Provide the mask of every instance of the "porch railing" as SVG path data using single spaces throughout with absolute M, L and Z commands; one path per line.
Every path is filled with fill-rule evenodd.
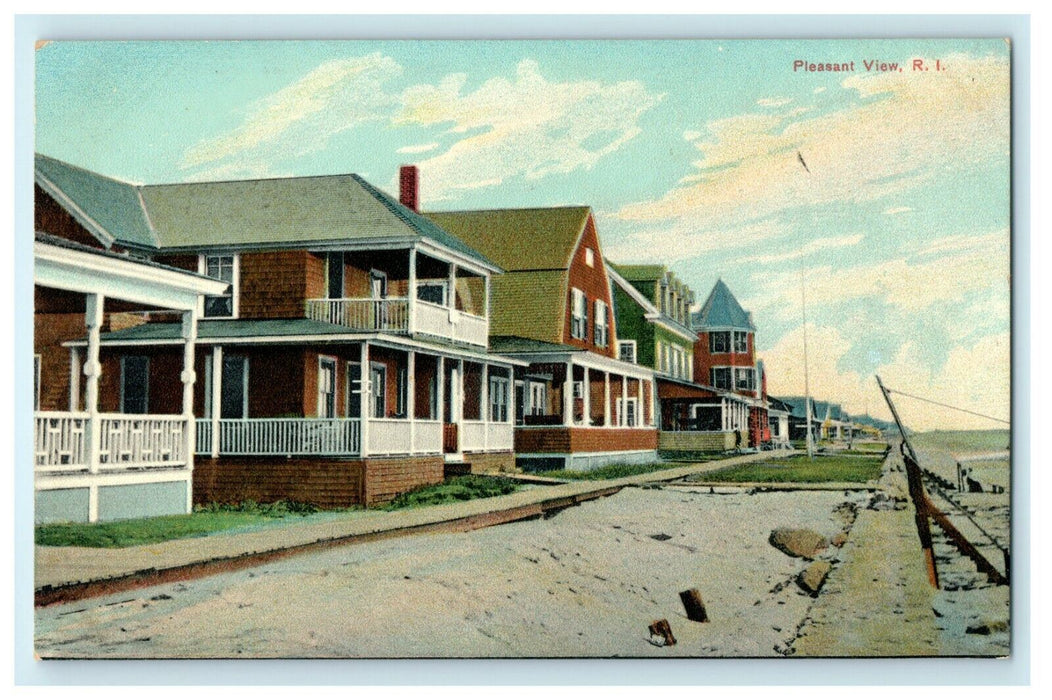
M 306 304 L 306 318 L 347 327 L 353 330 L 368 331 L 408 331 L 408 300 L 404 298 L 371 299 L 355 298 L 341 299 L 307 299 Z
M 361 444 L 361 428 L 359 419 L 337 418 L 250 418 L 246 419 L 223 419 L 219 421 L 219 435 L 218 454 L 225 455 L 263 456 L 274 455 L 308 455 L 347 456 L 360 454 Z M 210 454 L 213 450 L 213 423 L 211 419 L 198 419 L 197 423 L 196 446 L 198 454 Z
M 445 306 L 417 300 L 415 329 L 419 332 L 439 337 L 448 338 L 485 347 L 488 342 L 488 334 L 489 326 L 486 318 Z
M 186 420 L 180 415 L 152 415 L 98 414 L 98 470 L 103 471 L 135 469 L 184 467 L 187 463 L 186 446 Z M 35 469 L 39 472 L 84 471 L 89 470 L 91 457 L 88 450 L 88 435 L 90 428 L 90 414 L 81 412 L 37 412 L 35 416 Z
M 508 423 L 500 423 L 477 421 L 464 421 L 461 447 L 463 451 L 501 451 L 513 449 L 513 435 L 514 427 Z
M 89 413 L 57 412 L 36 412 L 35 417 L 34 450 L 34 462 L 36 471 L 88 469 L 87 441 L 86 434 L 88 430 Z

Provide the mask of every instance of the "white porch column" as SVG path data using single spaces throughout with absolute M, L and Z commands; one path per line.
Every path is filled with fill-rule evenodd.
M 104 296 L 97 294 L 89 294 L 86 298 L 85 320 L 88 333 L 88 341 L 85 364 L 83 370 L 86 378 L 85 409 L 89 414 L 87 441 L 88 468 L 90 473 L 97 473 L 99 469 L 101 430 L 98 399 L 99 380 L 102 371 L 99 356 L 101 327 L 104 315 Z M 96 522 L 98 518 L 98 486 L 93 483 L 89 488 L 89 522 Z
M 726 399 L 721 399 L 720 409 L 721 411 L 721 430 L 725 433 L 728 429 L 727 403 Z
M 416 354 L 414 350 L 409 350 L 407 359 L 406 398 L 406 415 L 409 422 L 409 453 L 414 454 L 416 422 L 415 413 L 415 366 Z
M 626 422 L 628 390 L 628 383 L 626 375 L 622 375 L 621 406 L 618 417 L 618 425 L 621 427 L 627 427 Z
M 463 359 L 459 359 L 457 365 L 457 393 L 456 410 L 455 414 L 457 423 L 463 422 L 463 409 L 465 397 L 464 388 L 464 363 Z M 459 435 L 459 429 L 458 432 L 458 447 L 460 442 Z
M 222 389 L 223 347 L 216 344 L 213 348 L 212 357 L 212 369 L 211 374 L 212 378 L 211 393 L 211 425 L 212 429 L 211 456 L 214 460 L 220 456 L 220 445 Z
M 70 381 L 69 404 L 69 410 L 73 412 L 79 411 L 80 387 L 80 378 L 82 370 L 79 348 L 74 347 L 70 349 Z
M 639 378 L 637 381 L 637 404 L 636 427 L 643 427 L 645 423 L 643 419 L 644 405 L 644 398 L 643 379 Z
M 483 363 L 481 372 L 480 403 L 480 418 L 482 419 L 484 427 L 483 434 L 484 434 L 483 445 L 484 450 L 488 450 L 488 440 L 490 416 L 488 410 L 488 397 L 489 383 L 488 381 L 489 367 L 488 363 Z
M 656 399 L 656 381 L 651 377 L 648 381 L 650 386 L 650 421 L 649 425 L 660 425 L 658 422 L 658 418 L 656 408 L 657 404 Z
M 491 300 L 491 280 L 488 274 L 484 276 L 485 304 L 485 315 L 487 322 L 490 316 Z
M 193 390 L 196 379 L 195 366 L 195 348 L 197 337 L 197 312 L 196 308 L 183 312 L 181 333 L 184 345 L 183 350 L 183 369 L 180 376 L 183 386 L 182 411 L 185 428 L 184 438 L 186 453 L 186 469 L 192 473 L 194 464 L 193 460 L 196 446 L 196 423 L 193 413 Z M 193 508 L 192 495 L 192 481 L 187 481 L 186 512 L 191 513 Z
M 408 332 L 411 336 L 415 332 L 416 318 L 417 286 L 417 252 L 415 246 L 410 248 L 409 252 L 408 291 L 407 309 L 408 315 Z
M 567 362 L 565 370 L 566 374 L 564 379 L 563 388 L 563 399 L 562 403 L 563 415 L 563 425 L 569 427 L 573 425 L 573 379 L 572 362 Z
M 587 428 L 591 426 L 590 374 L 590 370 L 586 365 L 583 369 L 583 413 L 584 423 Z
M 360 392 L 359 396 L 360 404 L 360 456 L 364 459 L 368 454 L 368 436 L 369 420 L 371 416 L 370 408 L 371 384 L 371 373 L 369 363 L 369 345 L 366 341 L 360 345 Z
M 445 391 L 445 358 L 440 356 L 437 359 L 436 377 L 437 393 L 436 398 L 437 416 L 434 417 L 444 425 L 445 421 L 444 413 Z
M 455 285 L 456 281 L 456 274 L 457 266 L 451 263 L 449 266 L 448 277 L 448 299 L 447 299 L 449 308 L 454 309 L 456 308 L 455 297 L 456 299 L 456 289 Z
M 610 377 L 609 372 L 604 372 L 604 406 L 603 423 L 604 427 L 611 427 L 611 404 Z
M 508 394 L 507 415 L 508 423 L 514 426 L 515 422 L 516 402 L 515 393 L 516 389 L 515 370 L 514 366 L 509 366 L 508 371 L 509 377 Z

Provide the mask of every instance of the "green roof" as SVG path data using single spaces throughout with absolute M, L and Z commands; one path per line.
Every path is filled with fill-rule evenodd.
M 63 197 L 125 245 L 161 249 L 191 249 L 216 246 L 252 247 L 288 244 L 299 245 L 337 241 L 402 240 L 409 242 L 426 239 L 490 267 L 494 264 L 468 245 L 354 174 L 212 182 L 197 182 L 157 185 L 131 185 L 37 154 L 36 161 L 37 176 L 45 178 L 60 192 L 60 203 Z
M 432 212 L 424 214 L 444 229 L 492 260 L 506 271 L 568 269 L 575 248 L 591 212 L 588 206 L 568 206 L 563 207 L 469 211 Z
M 553 343 L 515 336 L 499 335 L 491 335 L 489 339 L 490 351 L 496 354 L 537 353 L 551 353 L 584 352 L 581 348 L 559 343 Z
M 755 327 L 749 315 L 741 306 L 724 282 L 720 279 L 716 283 L 706 301 L 699 312 L 693 314 L 692 321 L 695 329 L 716 328 L 728 328 L 755 331 Z
M 508 272 L 493 277 L 491 283 L 491 299 L 490 334 L 526 337 L 553 342 L 561 342 L 565 321 L 568 272 L 564 270 L 545 270 L 528 272 Z
M 668 270 L 664 265 L 625 265 L 613 263 L 607 259 L 606 263 L 614 268 L 622 277 L 628 281 L 657 281 L 662 279 Z
M 316 335 L 340 335 L 352 332 L 344 326 L 315 321 L 310 319 L 234 319 L 230 320 L 203 320 L 198 323 L 198 339 Z M 101 334 L 100 338 L 103 342 L 116 341 L 153 341 L 176 340 L 181 339 L 181 323 L 146 323 L 116 331 Z

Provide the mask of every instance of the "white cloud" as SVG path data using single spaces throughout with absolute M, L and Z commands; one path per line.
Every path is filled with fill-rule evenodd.
M 922 362 L 921 339 L 903 342 L 893 358 L 877 367 L 873 374 L 880 375 L 886 386 L 942 403 L 999 418 L 1008 419 L 1010 406 L 1010 337 L 1008 331 L 983 336 L 970 345 L 954 348 L 943 364 L 933 371 Z M 849 413 L 860 414 L 867 411 L 872 415 L 890 420 L 890 414 L 872 376 L 838 369 L 842 360 L 852 347 L 851 342 L 835 327 L 808 325 L 807 342 L 810 392 L 817 399 L 841 403 Z M 772 395 L 802 395 L 804 391 L 803 346 L 803 327 L 799 326 L 785 335 L 770 349 L 761 353 L 768 373 L 769 391 Z M 908 427 L 915 430 L 944 429 L 977 429 L 1002 427 L 998 423 L 947 408 L 940 407 L 896 395 L 894 399 Z
M 416 154 L 428 152 L 437 149 L 440 145 L 436 142 L 431 143 L 405 146 L 397 149 L 397 153 L 410 154 Z
M 495 76 L 471 92 L 465 93 L 466 74 L 449 74 L 436 85 L 415 85 L 404 91 L 402 111 L 392 121 L 397 125 L 448 125 L 447 133 L 465 135 L 444 152 L 419 164 L 429 200 L 448 198 L 457 191 L 498 184 L 511 177 L 520 176 L 530 179 L 592 167 L 603 157 L 615 151 L 639 134 L 638 118 L 662 99 L 663 95 L 650 93 L 638 80 L 604 84 L 597 81 L 553 82 L 544 77 L 533 59 L 519 62 L 513 79 Z
M 683 132 L 683 136 L 684 140 L 689 141 L 693 141 L 699 138 L 703 135 L 703 132 L 692 130 L 688 130 Z
M 883 214 L 891 216 L 914 211 L 913 207 L 903 206 L 899 206 L 886 209 Z
M 790 249 L 785 252 L 746 257 L 738 260 L 740 264 L 750 263 L 755 264 L 768 264 L 797 259 L 810 255 L 823 250 L 855 246 L 863 240 L 864 235 L 859 233 L 849 235 L 828 237 L 812 240 L 802 246 L 794 248 L 787 245 L 781 247 Z
M 784 106 L 789 104 L 793 101 L 792 98 L 784 97 L 779 97 L 775 98 L 762 98 L 756 101 L 757 106 L 772 108 Z
M 813 90 L 813 94 L 819 94 L 826 91 L 826 87 L 817 87 Z
M 401 72 L 402 68 L 392 59 L 379 53 L 329 61 L 318 66 L 302 78 L 250 106 L 242 123 L 229 132 L 193 145 L 184 154 L 182 168 L 193 169 L 219 163 L 221 167 L 252 169 L 275 159 L 275 155 L 301 154 L 322 148 L 333 135 L 368 121 L 380 118 L 393 99 L 381 89 L 384 83 Z
M 869 298 L 881 301 L 908 313 L 920 313 L 941 302 L 958 302 L 971 293 L 982 292 L 1008 310 L 1008 285 L 1009 243 L 1007 230 L 978 236 L 950 236 L 937 239 L 913 256 L 904 256 L 849 266 L 814 266 L 804 271 L 808 303 L 817 306 L 842 304 L 848 301 Z M 799 300 L 799 270 L 768 270 L 756 277 L 757 287 L 749 305 L 757 309 L 769 309 L 783 318 L 791 318 Z
M 701 229 L 688 220 L 682 220 L 668 226 L 651 228 L 617 237 L 607 234 L 603 236 L 604 253 L 615 261 L 639 263 L 674 263 L 690 259 L 714 251 L 764 245 L 772 239 L 785 235 L 786 231 L 776 220 L 770 219 L 742 225 L 730 226 L 721 230 Z M 602 223 L 598 221 L 601 231 Z
M 955 70 L 937 73 L 894 73 L 848 77 L 842 85 L 863 98 L 840 110 L 804 118 L 797 111 L 787 116 L 768 112 L 743 114 L 705 124 L 706 137 L 693 141 L 701 154 L 695 178 L 688 178 L 659 198 L 626 205 L 618 214 L 624 220 L 649 221 L 691 217 L 702 227 L 718 227 L 727 222 L 763 218 L 793 207 L 825 203 L 870 201 L 926 183 L 946 165 L 974 163 L 993 156 L 1007 156 L 1009 144 L 1009 75 L 1007 59 L 954 57 Z M 802 151 L 811 172 L 805 172 L 794 155 Z

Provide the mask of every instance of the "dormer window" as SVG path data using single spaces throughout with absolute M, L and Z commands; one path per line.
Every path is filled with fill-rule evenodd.
M 710 352 L 715 353 L 725 353 L 730 352 L 731 334 L 729 331 L 714 331 L 709 333 L 709 338 Z
M 208 277 L 228 282 L 230 286 L 225 294 L 217 296 L 204 296 L 204 303 L 203 318 L 231 318 L 237 316 L 237 308 L 239 273 L 239 256 L 231 254 L 223 255 L 202 255 L 199 261 L 199 272 Z
M 609 314 L 607 305 L 603 301 L 597 300 L 595 304 L 594 344 L 599 347 L 607 347 L 609 344 Z

